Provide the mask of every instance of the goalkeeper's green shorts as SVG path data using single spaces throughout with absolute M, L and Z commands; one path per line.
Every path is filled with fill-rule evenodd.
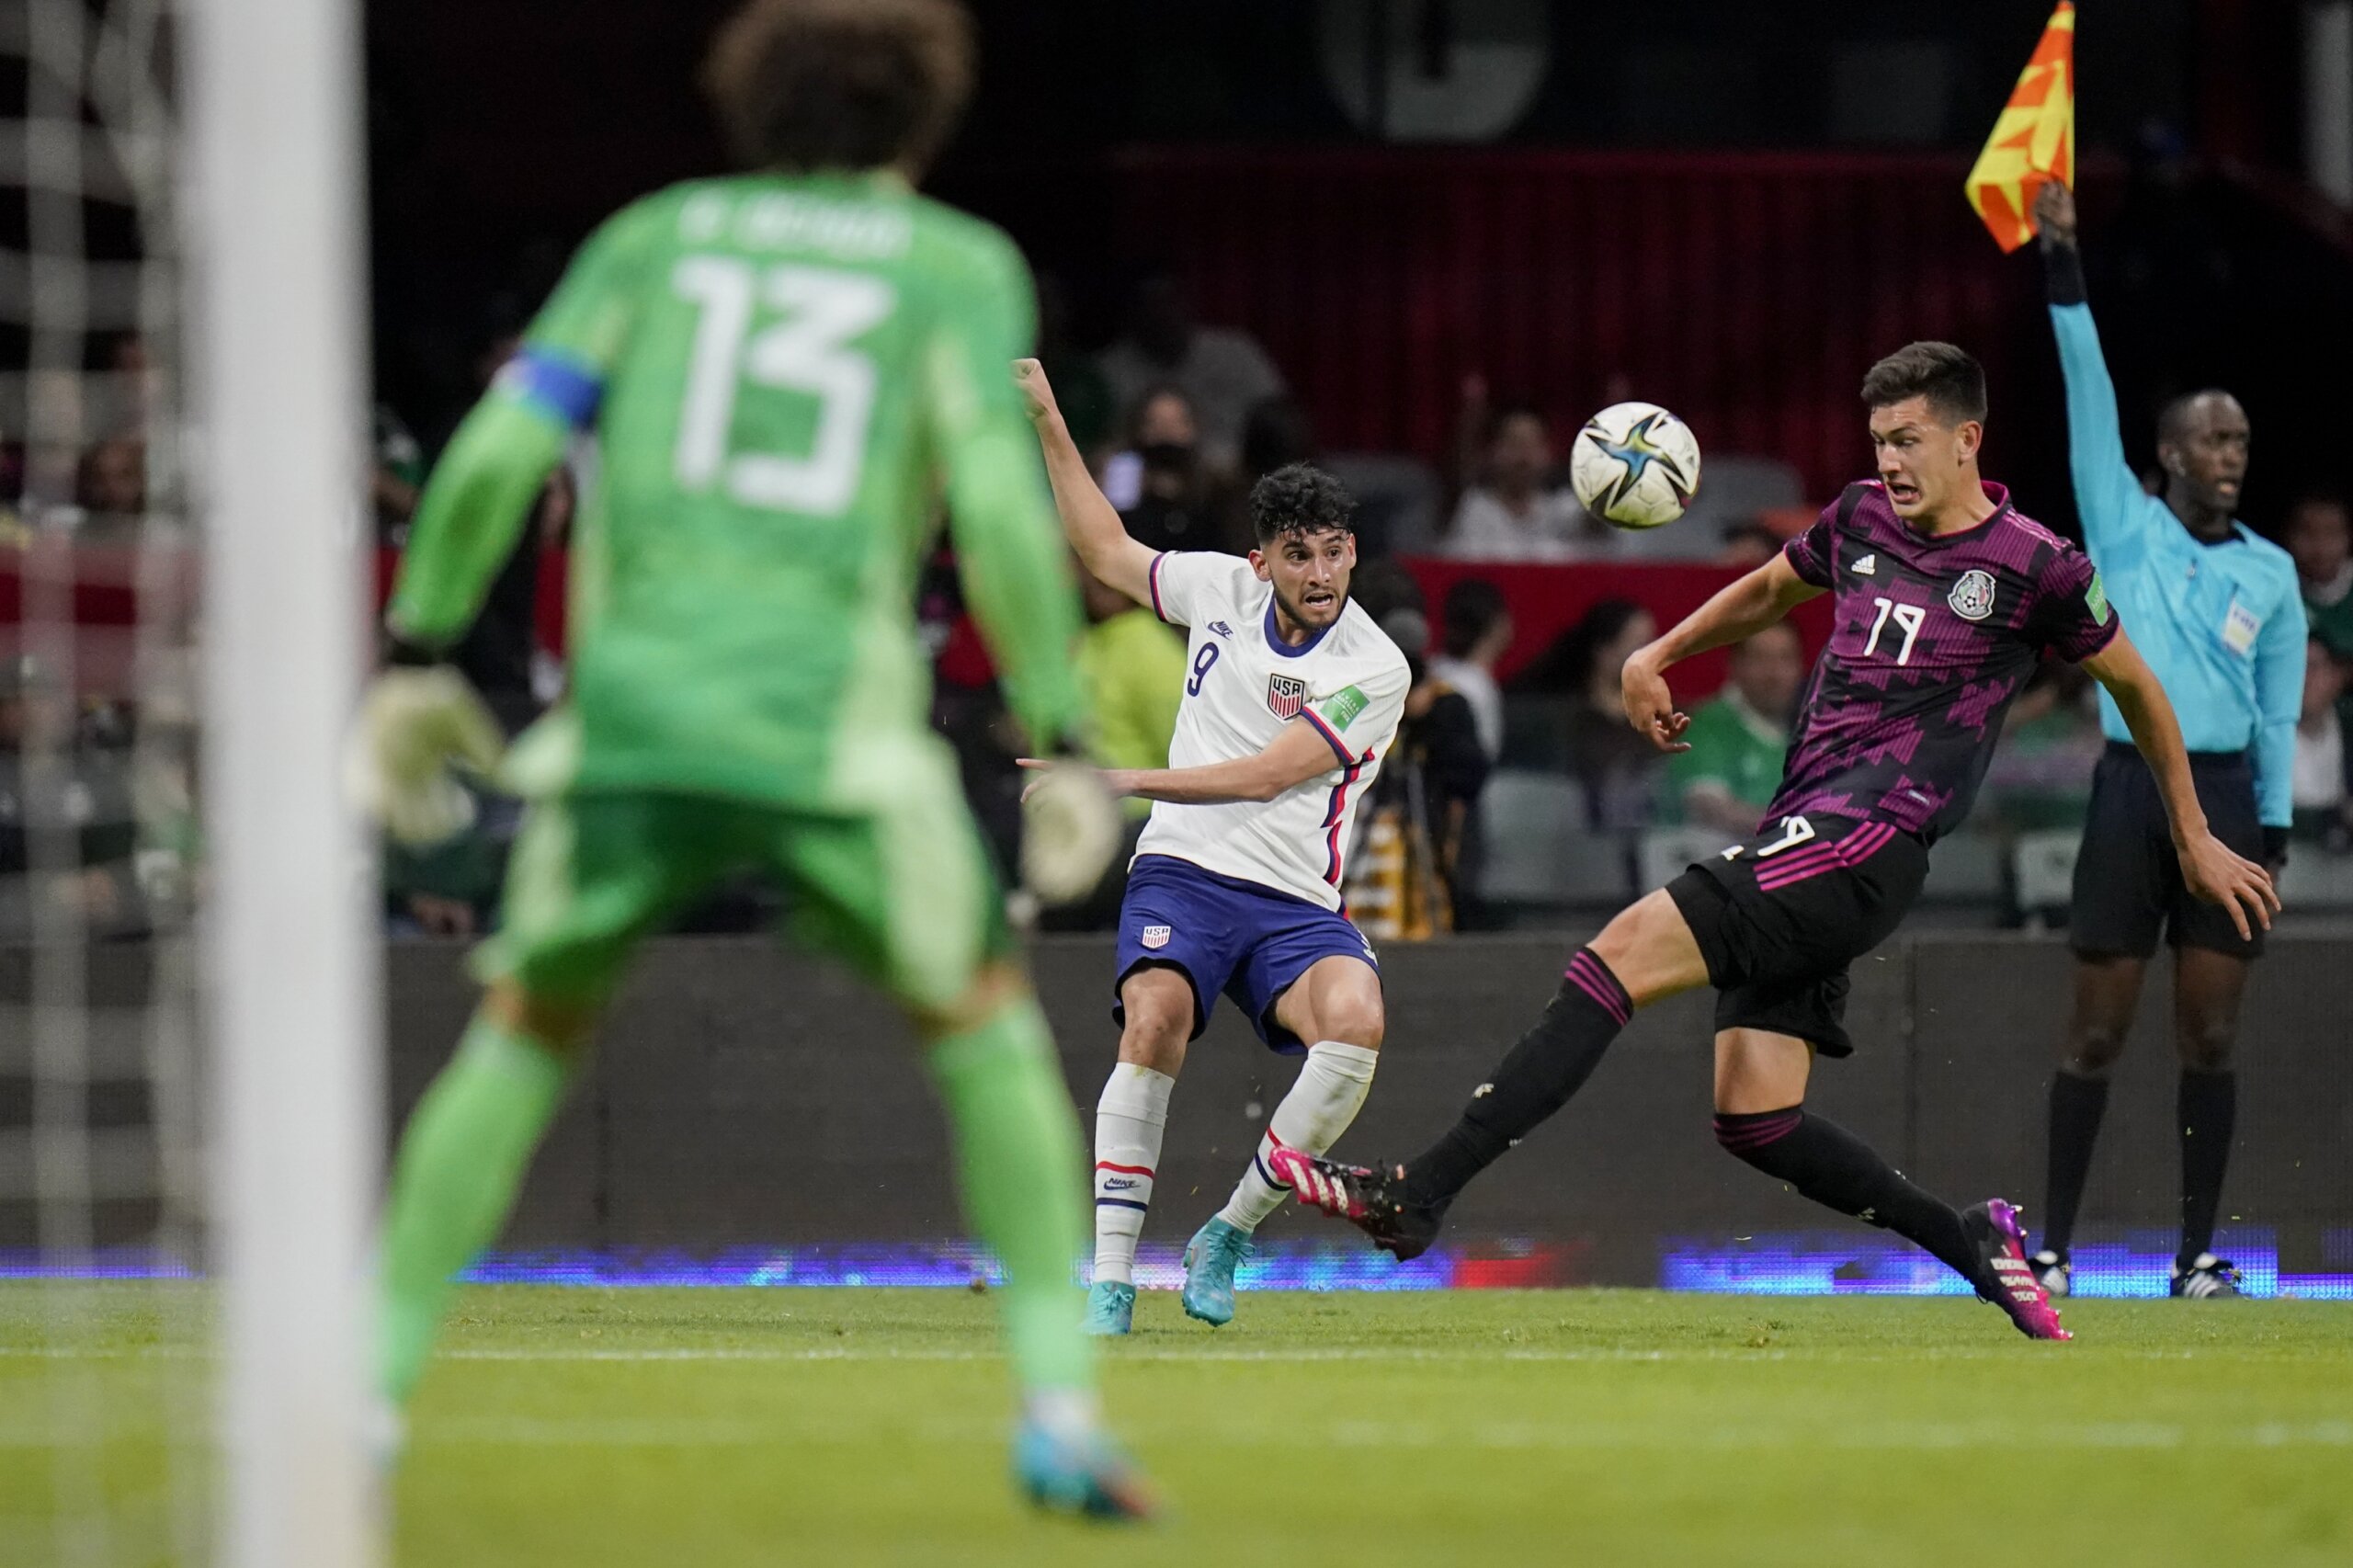
M 814 950 L 836 956 L 910 1008 L 937 1011 L 965 994 L 983 965 L 1017 951 L 996 876 L 961 795 L 938 790 L 870 814 L 830 815 L 706 796 L 649 792 L 558 795 L 540 800 L 529 809 L 507 871 L 501 929 L 477 950 L 474 966 L 480 979 L 514 981 L 535 998 L 581 1005 L 600 1004 L 611 992 L 637 942 L 681 915 L 721 882 L 748 870 L 773 878 L 788 898 L 787 933 Z

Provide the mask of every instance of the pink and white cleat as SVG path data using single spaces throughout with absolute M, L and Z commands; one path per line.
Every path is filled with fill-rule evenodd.
M 1381 1248 L 1404 1262 L 1420 1256 L 1436 1241 L 1445 1209 L 1417 1203 L 1410 1198 L 1405 1167 L 1394 1165 L 1373 1167 L 1355 1166 L 1320 1158 L 1289 1147 L 1278 1147 L 1270 1157 L 1277 1178 L 1290 1187 L 1299 1202 L 1355 1224 Z
M 1975 1245 L 1983 1264 L 1983 1276 L 1975 1281 L 1980 1298 L 2002 1308 L 2022 1334 L 2033 1339 L 2072 1340 L 2024 1251 L 2024 1233 L 2013 1205 L 1995 1198 L 1964 1210 L 1961 1217 L 1969 1237 Z

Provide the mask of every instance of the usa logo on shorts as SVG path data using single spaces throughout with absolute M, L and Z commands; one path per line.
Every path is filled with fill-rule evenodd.
M 1152 925 L 1142 928 L 1140 938 L 1142 946 L 1149 949 L 1157 949 L 1165 948 L 1172 938 L 1172 927 L 1166 925 Z
M 1972 569 L 1962 575 L 1949 591 L 1948 602 L 1954 613 L 1963 619 L 1973 622 L 1984 621 L 1993 611 L 1995 595 L 1995 584 L 1992 575 L 1984 570 Z
M 1267 703 L 1270 710 L 1277 717 L 1287 720 L 1298 716 L 1305 704 L 1306 683 L 1301 679 L 1274 673 L 1269 678 Z

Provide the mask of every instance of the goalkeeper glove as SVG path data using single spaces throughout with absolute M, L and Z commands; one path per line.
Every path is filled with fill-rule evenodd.
M 453 762 L 485 776 L 496 767 L 504 748 L 503 733 L 482 700 L 458 671 L 447 665 L 395 663 L 377 676 L 361 700 L 356 731 L 347 758 L 347 781 L 357 804 L 400 843 L 417 846 L 443 842 L 472 826 L 476 812 L 472 797 L 449 769 Z
M 1097 886 L 1124 841 L 1124 825 L 1118 803 L 1097 769 L 1072 761 L 1040 772 L 1023 790 L 1024 827 L 1020 850 L 1022 882 L 1040 903 L 1051 905 L 1079 902 Z

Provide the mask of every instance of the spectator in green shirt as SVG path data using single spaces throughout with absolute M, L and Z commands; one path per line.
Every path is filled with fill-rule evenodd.
M 2308 494 L 2290 504 L 2280 538 L 2295 562 L 2311 638 L 2323 643 L 2338 662 L 2353 660 L 2353 519 L 2343 498 L 2326 494 Z M 2341 724 L 2353 728 L 2353 689 L 2338 697 L 2336 706 Z
M 2353 657 L 2353 533 L 2345 502 L 2334 497 L 2314 494 L 2300 498 L 2289 509 L 2281 539 L 2294 561 L 2312 636 L 2323 641 L 2338 658 Z
M 1092 699 L 1097 724 L 1090 748 L 1091 760 L 1106 769 L 1165 768 L 1186 680 L 1185 640 L 1149 611 L 1078 568 L 1088 624 L 1077 653 L 1080 674 Z M 1148 816 L 1152 802 L 1133 798 L 1124 804 L 1134 818 Z
M 1694 710 L 1684 738 L 1691 749 L 1675 756 L 1670 766 L 1667 815 L 1744 837 L 1756 832 L 1781 778 L 1790 733 L 1790 722 L 1806 671 L 1802 642 L 1794 627 L 1781 621 L 1756 633 L 1733 649 L 1729 681 L 1721 693 Z
M 1165 767 L 1187 678 L 1186 641 L 1154 614 L 1076 566 L 1088 626 L 1077 649 L 1076 664 L 1096 720 L 1088 749 L 1089 759 L 1101 768 L 1157 768 Z M 1114 929 L 1131 855 L 1121 854 L 1092 893 L 1078 903 L 1042 912 L 1041 928 L 1061 933 Z M 1149 801 L 1128 800 L 1127 840 L 1131 852 L 1151 810 Z

